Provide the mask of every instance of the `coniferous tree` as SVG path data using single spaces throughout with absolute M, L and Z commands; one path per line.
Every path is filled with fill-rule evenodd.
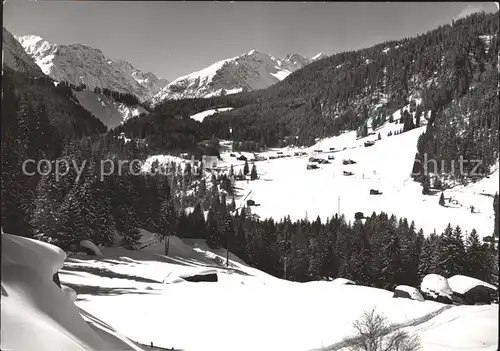
M 428 174 L 424 174 L 423 177 L 423 187 L 422 194 L 426 195 L 429 194 L 430 188 L 430 178 Z
M 160 212 L 161 210 L 161 229 L 160 234 L 161 238 L 165 241 L 165 255 L 168 255 L 170 241 L 170 237 L 178 235 L 179 227 L 178 217 L 174 203 L 174 197 L 175 195 L 171 193 L 169 188 L 167 188 L 164 199 L 161 205 Z
M 258 176 L 257 173 L 256 165 L 254 164 L 252 165 L 251 174 L 251 180 L 256 180 Z
M 427 274 L 438 274 L 436 266 L 436 259 L 440 241 L 439 237 L 438 237 L 434 231 L 429 237 L 424 239 L 421 250 L 419 260 L 418 272 L 419 284 Z
M 243 174 L 246 176 L 248 175 L 249 171 L 249 166 L 247 160 L 245 160 L 245 162 L 243 170 Z
M 441 235 L 440 240 L 436 254 L 434 264 L 439 274 L 448 277 L 458 274 L 462 274 L 464 270 L 465 249 L 460 228 L 452 229 L 450 224 L 447 227 Z
M 489 263 L 488 258 L 487 248 L 485 244 L 482 244 L 476 230 L 473 229 L 466 239 L 466 259 L 464 271 L 465 275 L 479 279 L 485 281 L 489 281 L 489 276 L 488 272 L 490 267 Z
M 190 216 L 191 223 L 191 227 L 193 228 L 192 238 L 197 238 L 206 239 L 205 234 L 206 229 L 204 213 L 203 213 L 200 202 L 194 207 L 193 211 Z

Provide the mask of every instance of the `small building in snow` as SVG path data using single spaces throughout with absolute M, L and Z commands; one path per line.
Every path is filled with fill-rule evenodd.
M 453 292 L 453 298 L 456 303 L 471 305 L 480 304 L 490 304 L 494 302 L 498 302 L 498 289 L 493 285 L 475 278 L 462 275 L 456 275 L 448 278 L 448 280 L 450 287 Z

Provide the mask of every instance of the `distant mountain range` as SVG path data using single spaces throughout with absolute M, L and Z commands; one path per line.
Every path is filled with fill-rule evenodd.
M 208 97 L 266 88 L 282 80 L 295 71 L 313 62 L 326 57 L 322 52 L 311 59 L 297 54 L 289 54 L 282 59 L 254 50 L 247 53 L 236 57 L 217 62 L 201 70 L 176 79 L 166 86 L 153 97 L 153 104 L 166 100 L 175 99 Z
M 90 90 L 99 87 L 122 93 L 129 93 L 135 95 L 142 101 L 149 100 L 164 87 L 168 84 L 167 80 L 158 78 L 152 73 L 144 73 L 125 61 L 121 60 L 113 60 L 106 57 L 101 50 L 81 44 L 61 45 L 50 43 L 37 35 L 27 35 L 16 38 L 25 50 L 27 54 L 31 56 L 44 73 L 56 81 L 65 81 L 76 86 L 83 84 Z
M 199 71 L 178 78 L 171 82 L 159 78 L 151 72 L 145 73 L 136 68 L 129 62 L 122 60 L 114 60 L 105 56 L 101 50 L 82 44 L 60 45 L 51 43 L 36 35 L 26 35 L 15 38 L 43 72 L 56 81 L 65 81 L 76 86 L 85 85 L 90 91 L 97 87 L 109 89 L 113 91 L 132 94 L 138 97 L 142 102 L 149 101 L 154 105 L 164 100 L 207 97 L 241 92 L 266 88 L 282 80 L 295 71 L 313 62 L 326 57 L 322 52 L 311 58 L 305 57 L 298 54 L 288 54 L 283 59 L 255 50 L 242 55 L 217 62 Z M 17 52 L 16 56 L 24 55 L 18 46 L 14 43 L 8 46 L 13 47 L 12 52 Z M 22 63 L 27 60 L 21 59 Z

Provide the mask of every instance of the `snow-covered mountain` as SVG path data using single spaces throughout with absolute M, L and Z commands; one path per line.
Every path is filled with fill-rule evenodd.
M 132 65 L 128 62 L 123 60 L 115 60 L 114 63 L 120 70 L 130 75 L 140 84 L 147 88 L 153 93 L 159 92 L 163 88 L 170 82 L 165 79 L 159 78 L 151 72 L 146 73 L 139 70 Z
M 2 62 L 3 66 L 7 66 L 15 71 L 19 71 L 27 73 L 31 76 L 44 76 L 42 71 L 31 57 L 27 55 L 25 51 L 21 45 L 10 32 L 3 26 L 3 41 Z
M 199 71 L 178 78 L 161 90 L 153 99 L 153 103 L 156 104 L 167 99 L 197 98 L 236 93 L 243 91 L 262 89 L 266 88 L 282 80 L 294 71 L 301 68 L 310 63 L 325 56 L 322 52 L 311 59 L 297 54 L 289 54 L 282 59 L 258 51 L 254 49 L 247 53 L 236 57 L 217 62 Z
M 25 50 L 27 54 L 31 56 L 44 73 L 57 81 L 65 81 L 77 86 L 84 84 L 92 90 L 96 87 L 109 89 L 113 91 L 135 94 L 140 100 L 148 100 L 167 84 L 166 80 L 158 78 L 154 74 L 142 72 L 124 60 L 113 60 L 106 57 L 101 50 L 81 44 L 61 45 L 50 43 L 37 35 L 27 35 L 16 38 Z

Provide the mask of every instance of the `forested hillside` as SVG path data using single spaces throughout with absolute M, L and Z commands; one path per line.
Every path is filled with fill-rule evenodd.
M 172 118 L 188 118 L 190 114 L 220 105 L 236 108 L 206 119 L 198 129 L 203 131 L 204 136 L 213 134 L 221 138 L 232 138 L 237 141 L 253 141 L 264 147 L 284 145 L 286 136 L 299 136 L 290 140 L 301 145 L 311 145 L 315 138 L 336 135 L 345 130 L 359 128 L 370 119 L 375 119 L 379 125 L 385 122 L 393 112 L 415 99 L 423 98 L 422 117 L 433 123 L 437 114 L 453 101 L 463 97 L 471 88 L 485 80 L 495 80 L 499 42 L 498 34 L 499 22 L 497 14 L 477 13 L 416 37 L 382 43 L 367 49 L 340 53 L 313 63 L 289 75 L 286 79 L 267 89 L 249 94 L 240 94 L 217 98 L 198 100 L 170 101 L 163 104 L 148 118 L 130 120 L 120 130 L 132 137 L 137 136 L 155 138 L 155 134 L 163 134 Z M 492 104 L 483 98 L 475 103 L 480 111 L 483 104 Z M 480 94 L 472 94 L 467 100 L 475 100 Z
M 437 110 L 432 117 L 434 123 L 429 123 L 425 133 L 420 136 L 418 143 L 418 152 L 417 159 L 422 162 L 415 162 L 414 172 L 423 174 L 423 164 L 426 160 L 435 160 L 439 166 L 435 171 L 432 165 L 428 165 L 429 172 L 434 173 L 449 174 L 448 180 L 456 180 L 463 182 L 479 179 L 489 174 L 489 168 L 498 162 L 499 113 L 500 109 L 498 92 L 499 76 L 497 69 L 486 71 L 478 75 L 476 84 L 469 89 L 463 97 L 454 100 L 444 108 Z M 441 188 L 446 187 L 446 182 L 440 178 Z M 461 167 L 460 160 L 464 160 Z M 423 181 L 423 177 L 416 178 Z
M 260 101 L 242 109 L 236 109 L 207 120 L 207 123 L 220 124 L 221 136 L 227 136 L 227 128 L 223 127 L 229 122 L 233 130 L 233 138 L 237 140 L 264 140 L 270 147 L 273 141 L 265 137 L 270 134 L 279 135 L 298 135 L 299 144 L 311 144 L 314 138 L 336 134 L 347 129 L 356 129 L 371 117 L 371 112 L 377 104 L 382 104 L 382 119 L 388 118 L 390 114 L 408 103 L 411 96 L 423 98 L 423 111 L 438 111 L 454 99 L 462 96 L 482 78 L 482 73 L 490 67 L 495 68 L 497 64 L 499 19 L 497 14 L 478 13 L 456 21 L 453 25 L 447 25 L 413 38 L 383 43 L 367 49 L 337 54 L 309 65 L 293 73 L 283 81 L 262 92 Z
M 218 135 L 219 130 L 217 125 L 210 125 L 202 124 L 189 118 L 192 115 L 198 112 L 213 108 L 222 107 L 230 107 L 239 108 L 256 100 L 257 92 L 252 92 L 202 99 L 194 99 L 170 100 L 158 105 L 152 113 L 148 115 L 135 117 L 128 120 L 122 125 L 114 129 L 110 134 L 117 136 L 124 132 L 128 137 L 135 138 L 145 139 L 151 152 L 163 152 L 180 149 L 191 150 L 195 148 L 198 142 L 211 138 Z
M 39 179 L 38 175 L 30 176 L 24 174 L 22 166 L 26 160 L 32 159 L 37 162 L 42 159 L 54 160 L 60 153 L 63 147 L 72 138 L 95 134 L 104 133 L 106 129 L 103 124 L 74 101 L 71 96 L 71 90 L 63 87 L 55 87 L 51 79 L 44 77 L 33 78 L 28 76 L 24 73 L 11 71 L 8 67 L 4 67 L 2 79 L 3 98 L 2 107 L 2 224 L 4 228 L 12 228 L 13 232 L 26 232 L 26 225 L 27 208 L 33 199 L 33 193 Z M 32 172 L 36 166 L 31 165 L 26 168 L 28 172 Z

